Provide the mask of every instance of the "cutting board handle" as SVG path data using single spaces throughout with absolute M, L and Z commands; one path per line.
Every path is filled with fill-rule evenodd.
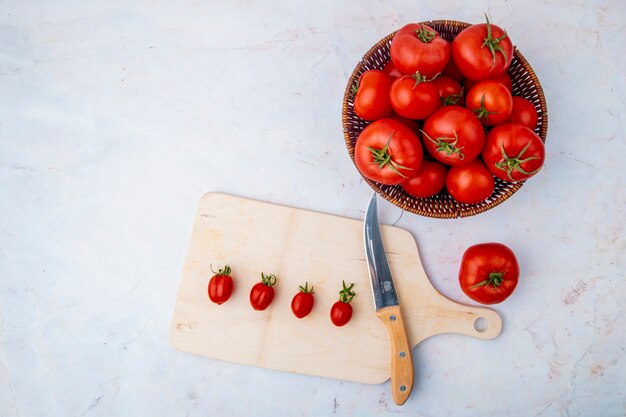
M 456 302 L 447 298 L 442 295 L 445 299 L 445 308 L 438 308 L 435 313 L 438 322 L 433 330 L 433 334 L 452 333 L 457 333 L 488 340 L 496 338 L 501 333 L 502 327 L 502 320 L 499 314 L 491 308 L 467 305 Z

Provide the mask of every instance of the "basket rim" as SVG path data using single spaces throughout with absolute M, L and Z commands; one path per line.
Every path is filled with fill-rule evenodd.
M 435 212 L 412 207 L 404 202 L 390 195 L 381 188 L 383 185 L 366 178 L 357 168 L 354 153 L 354 145 L 350 136 L 350 131 L 348 125 L 348 113 L 350 98 L 352 94 L 351 88 L 355 84 L 364 62 L 381 48 L 385 48 L 399 30 L 396 30 L 381 39 L 372 46 L 357 63 L 348 80 L 344 93 L 342 104 L 342 127 L 345 143 L 349 154 L 355 167 L 361 176 L 374 191 L 388 201 L 406 211 L 423 216 L 434 218 L 451 219 L 466 217 L 479 214 L 498 206 L 509 198 L 523 186 L 525 181 L 511 183 L 511 187 L 496 198 L 485 204 L 464 204 L 455 202 L 456 210 L 447 212 Z M 539 136 L 544 143 L 546 142 L 548 123 L 548 111 L 544 92 L 540 82 L 534 70 L 520 51 L 514 46 L 513 56 L 526 71 L 536 89 L 539 100 L 539 104 L 541 111 L 541 123 Z M 472 25 L 466 22 L 446 19 L 444 20 L 433 20 L 418 22 L 418 24 L 430 25 L 453 25 L 464 29 Z

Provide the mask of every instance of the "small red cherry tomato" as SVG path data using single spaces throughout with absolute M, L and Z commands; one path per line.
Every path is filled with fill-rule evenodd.
M 348 323 L 352 317 L 353 311 L 352 307 L 350 303 L 356 294 L 352 289 L 355 283 L 351 283 L 348 287 L 344 281 L 342 281 L 342 289 L 339 293 L 339 301 L 334 303 L 330 311 L 330 319 L 335 326 L 340 327 Z
M 219 269 L 218 272 L 214 272 L 214 274 L 210 280 L 208 286 L 208 295 L 210 300 L 216 304 L 221 305 L 229 299 L 233 291 L 234 287 L 233 280 L 231 276 L 231 269 L 227 264 L 223 269 Z
M 507 122 L 515 122 L 520 123 L 525 126 L 533 130 L 536 128 L 538 121 L 538 115 L 535 106 L 528 100 L 521 97 L 516 97 L 516 95 L 513 99 L 513 106 L 511 115 Z
M 265 310 L 270 305 L 273 300 L 275 293 L 273 286 L 276 284 L 276 277 L 272 274 L 267 275 L 263 273 L 261 275 L 261 282 L 256 283 L 252 288 L 250 294 L 250 303 L 255 310 Z
M 314 305 L 314 295 L 313 286 L 309 287 L 308 282 L 303 286 L 299 286 L 299 291 L 293 298 L 291 304 L 291 309 L 294 315 L 298 318 L 302 318 L 306 316 L 311 312 Z

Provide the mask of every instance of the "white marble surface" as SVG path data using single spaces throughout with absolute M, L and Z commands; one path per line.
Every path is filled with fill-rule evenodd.
M 624 57 L 626 8 L 623 1 L 423 1 L 305 2 L 27 1 L 0 1 L 0 416 L 319 416 L 323 415 L 500 416 L 622 416 L 626 413 L 625 318 L 625 130 L 626 64 Z M 218 191 L 358 218 L 371 194 L 348 158 L 341 133 L 340 104 L 345 83 L 358 58 L 376 41 L 406 22 L 442 18 L 481 22 L 483 9 L 504 26 L 539 75 L 545 89 L 550 115 L 546 168 L 505 204 L 475 218 L 442 222 L 405 213 L 396 223 L 414 233 L 433 284 L 451 298 L 468 303 L 455 281 L 463 249 L 480 241 L 502 241 L 517 252 L 523 273 L 517 292 L 497 309 L 505 319 L 503 334 L 491 342 L 448 334 L 429 339 L 414 350 L 417 379 L 413 395 L 402 409 L 393 405 L 388 384 L 369 386 L 223 363 L 174 351 L 168 343 L 168 327 L 196 204 L 203 192 Z M 386 204 L 383 221 L 393 224 L 400 216 L 400 210 Z

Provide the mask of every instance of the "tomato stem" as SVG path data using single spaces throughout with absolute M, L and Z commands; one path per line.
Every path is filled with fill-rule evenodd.
M 489 275 L 488 279 L 487 279 L 476 284 L 470 287 L 471 288 L 475 288 L 483 286 L 487 286 L 491 285 L 495 288 L 497 288 L 501 285 L 504 280 L 503 275 L 504 277 L 504 273 L 500 272 L 491 272 Z
M 348 287 L 345 282 L 345 281 L 342 280 L 342 290 L 339 291 L 339 300 L 342 302 L 346 303 L 350 303 L 353 299 L 356 294 L 352 289 L 353 288 L 355 284 L 351 283 Z
M 485 106 L 485 94 L 483 94 L 481 98 L 480 103 L 481 107 L 479 108 L 473 109 L 473 111 L 476 116 L 479 120 L 485 124 L 487 123 L 489 115 L 492 114 L 498 114 L 499 112 L 488 111 Z
M 373 163 L 377 165 L 381 169 L 387 166 L 393 171 L 397 174 L 404 178 L 409 178 L 401 173 L 398 169 L 411 170 L 413 169 L 399 164 L 397 162 L 393 161 L 389 146 L 390 141 L 395 133 L 395 131 L 393 131 L 387 141 L 383 149 L 377 149 L 372 147 L 368 147 L 368 148 L 372 154 L 374 162 Z
M 414 89 L 422 82 L 429 82 L 434 80 L 441 74 L 439 73 L 438 73 L 430 79 L 423 75 L 418 71 L 416 71 L 415 74 L 410 75 L 410 77 L 414 78 L 416 81 L 412 89 Z
M 437 32 L 430 30 L 423 25 L 420 25 L 420 29 L 415 31 L 417 38 L 421 41 L 425 43 L 429 43 L 437 36 Z
M 275 275 L 271 274 L 267 275 L 262 272 L 261 275 L 261 280 L 262 284 L 271 287 L 275 285 L 277 279 Z
M 456 146 L 458 142 L 458 136 L 455 129 L 454 131 L 453 129 L 454 137 L 438 137 L 435 139 L 431 138 L 427 133 L 420 129 L 423 135 L 430 141 L 436 145 L 436 152 L 445 152 L 449 156 L 456 154 L 458 154 L 458 159 L 462 161 L 465 157 L 464 153 L 461 150 L 465 147 L 460 147 Z
M 211 263 L 210 267 L 211 271 L 216 275 L 230 275 L 231 271 L 231 267 L 228 265 L 224 265 L 226 266 L 222 269 L 219 269 L 217 272 L 213 270 L 212 265 Z
M 456 105 L 462 97 L 462 94 L 451 94 L 446 97 L 441 97 L 442 104 L 443 106 L 452 105 Z
M 308 287 L 308 282 L 305 282 L 305 286 L 300 286 L 298 287 L 300 292 L 307 293 L 309 293 L 314 294 L 313 287 L 314 286 Z
M 508 36 L 506 32 L 499 38 L 493 38 L 491 24 L 489 18 L 485 12 L 485 16 L 487 25 L 487 36 L 480 48 L 487 46 L 492 54 L 492 65 L 491 69 L 495 68 L 496 60 L 496 53 L 499 52 L 502 54 L 505 60 L 505 66 L 508 65 L 508 61 L 507 57 L 499 43 Z
M 512 175 L 513 170 L 516 170 L 521 173 L 528 176 L 533 175 L 541 169 L 539 168 L 531 172 L 524 170 L 520 165 L 529 161 L 540 159 L 540 158 L 536 156 L 532 156 L 524 159 L 522 159 L 523 154 L 525 153 L 531 144 L 531 141 L 527 142 L 529 143 L 523 147 L 519 154 L 515 157 L 509 157 L 506 152 L 504 148 L 504 144 L 501 140 L 500 145 L 501 145 L 502 159 L 495 164 L 496 168 L 506 171 L 508 176 L 512 181 L 516 181 Z

